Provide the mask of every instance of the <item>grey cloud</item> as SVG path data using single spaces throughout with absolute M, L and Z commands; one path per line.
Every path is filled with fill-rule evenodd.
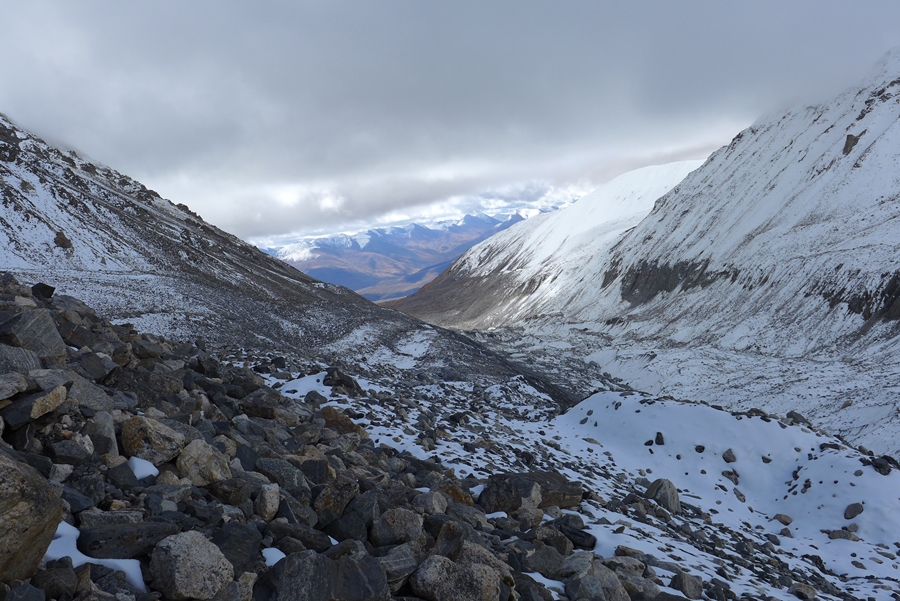
M 860 80 L 884 51 L 899 43 L 900 5 L 894 2 L 766 1 L 749 3 L 685 2 L 600 3 L 588 2 L 265 2 L 214 1 L 131 3 L 103 0 L 73 3 L 38 0 L 26 3 L 4 2 L 0 110 L 21 124 L 140 179 L 239 235 L 248 236 L 372 219 L 389 210 L 407 210 L 524 181 L 599 181 L 664 156 L 695 158 L 724 142 L 760 115 L 796 101 L 810 102 Z M 270 190 L 279 186 L 311 190 L 306 199 L 287 205 L 274 200 Z M 340 206 L 323 206 L 322 198 L 341 198 Z

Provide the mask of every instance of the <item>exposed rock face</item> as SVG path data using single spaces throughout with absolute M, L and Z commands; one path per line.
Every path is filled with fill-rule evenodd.
M 58 495 L 34 468 L 13 459 L 0 449 L 0 522 L 3 526 L 0 530 L 0 582 L 16 579 L 22 580 L 32 577 L 52 539 L 62 515 L 63 508 Z
M 165 538 L 155 546 L 150 564 L 150 571 L 154 580 L 154 586 L 168 598 L 178 601 L 189 599 L 209 600 L 213 598 L 232 580 L 233 569 L 231 564 L 221 551 L 197 531 L 190 531 Z

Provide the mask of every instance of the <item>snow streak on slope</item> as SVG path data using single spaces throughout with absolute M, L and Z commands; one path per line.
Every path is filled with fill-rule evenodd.
M 702 161 L 687 161 L 639 169 L 619 176 L 568 207 L 524 221 L 474 247 L 420 294 L 388 305 L 440 324 L 481 327 L 506 323 L 538 313 L 545 307 L 551 312 L 558 311 L 557 303 L 566 296 L 576 283 L 591 277 L 591 267 L 621 236 L 623 232 L 637 224 L 650 210 L 657 199 L 683 179 L 686 174 L 701 165 Z M 464 288 L 458 302 L 443 297 L 442 292 L 450 292 L 455 297 L 461 291 L 452 289 L 460 283 Z M 440 297 L 435 315 L 429 311 L 429 303 L 433 297 Z

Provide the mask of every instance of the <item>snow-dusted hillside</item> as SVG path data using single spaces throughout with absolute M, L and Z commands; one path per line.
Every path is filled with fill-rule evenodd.
M 409 312 L 439 324 L 470 328 L 513 326 L 525 328 L 499 336 L 524 355 L 544 354 L 548 361 L 559 354 L 559 345 L 571 347 L 567 353 L 649 390 L 740 407 L 756 405 L 780 411 L 798 408 L 831 430 L 880 449 L 897 451 L 900 420 L 896 412 L 900 305 L 900 50 L 888 54 L 864 85 L 820 105 L 800 108 L 758 121 L 657 201 L 649 215 L 615 242 L 599 239 L 592 254 L 552 256 L 561 269 L 521 281 L 503 274 L 507 266 L 527 265 L 528 258 L 545 252 L 538 237 L 529 240 L 539 248 L 529 250 L 487 242 L 473 249 L 435 282 L 408 301 Z
M 408 370 L 423 373 L 448 371 L 501 380 L 524 372 L 469 340 L 429 326 L 400 313 L 383 309 L 344 288 L 318 281 L 209 224 L 182 204 L 176 206 L 127 176 L 68 152 L 60 151 L 0 116 L 0 271 L 11 271 L 21 282 L 45 282 L 96 307 L 104 316 L 178 339 L 204 337 L 211 342 L 287 350 L 346 364 L 373 357 L 385 357 L 386 369 L 394 366 L 394 349 L 413 339 L 428 340 L 424 349 L 408 362 Z M 557 398 L 566 399 L 566 391 L 558 390 Z
M 406 311 L 432 322 L 455 327 L 484 327 L 507 324 L 535 314 L 536 306 L 548 306 L 552 312 L 557 310 L 553 303 L 565 298 L 574 285 L 591 276 L 590 270 L 597 256 L 603 256 L 628 228 L 635 227 L 651 209 L 655 201 L 678 183 L 691 171 L 701 165 L 703 161 L 685 161 L 664 165 L 647 167 L 624 174 L 603 185 L 571 205 L 557 211 L 536 216 L 495 235 L 473 248 L 420 294 L 387 305 Z M 434 298 L 434 312 L 428 309 Z

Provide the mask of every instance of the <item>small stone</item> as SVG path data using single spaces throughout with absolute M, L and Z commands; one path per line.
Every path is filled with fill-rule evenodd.
M 722 454 L 723 460 L 727 463 L 733 463 L 737 460 L 733 451 L 730 447 Z
M 272 483 L 263 485 L 254 503 L 254 512 L 258 515 L 266 522 L 271 521 L 277 513 L 280 505 L 280 487 L 276 484 Z
M 844 519 L 848 520 L 852 520 L 864 511 L 864 506 L 860 503 L 852 503 L 845 508 L 844 515 Z
M 779 522 L 783 525 L 787 526 L 791 524 L 793 520 L 790 516 L 785 514 L 779 513 L 774 516 L 773 519 Z

